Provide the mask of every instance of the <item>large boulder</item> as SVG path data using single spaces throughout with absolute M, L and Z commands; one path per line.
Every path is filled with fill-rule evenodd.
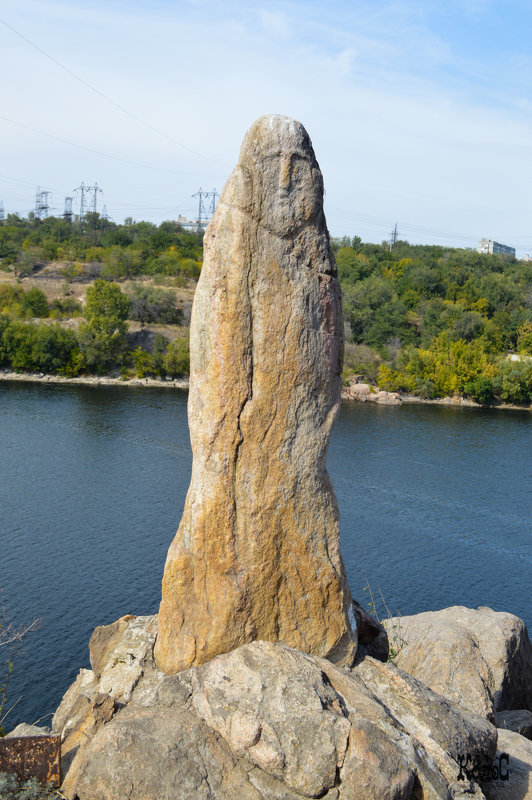
M 503 729 L 498 729 L 498 742 L 495 766 L 498 771 L 498 776 L 492 774 L 492 780 L 482 781 L 482 787 L 486 800 L 532 800 L 532 742 L 515 732 Z
M 340 406 L 343 336 L 340 289 L 323 211 L 323 180 L 307 133 L 300 122 L 273 114 L 259 119 L 246 134 L 238 163 L 224 189 L 205 235 L 203 269 L 197 286 L 191 318 L 188 416 L 193 457 L 191 481 L 179 530 L 169 550 L 164 573 L 155 656 L 160 667 L 170 674 L 205 661 L 256 639 L 278 642 L 346 664 L 353 664 L 356 647 L 354 616 L 339 545 L 339 513 L 325 463 L 329 437 Z
M 124 797 L 134 800 L 202 800 L 300 800 L 317 796 L 337 800 L 443 800 L 465 797 L 480 799 L 484 796 L 477 783 L 457 780 L 460 753 L 493 758 L 496 748 L 496 729 L 483 718 L 461 710 L 397 668 L 368 657 L 353 670 L 338 667 L 325 659 L 269 642 L 253 642 L 203 664 L 170 676 L 155 665 L 152 649 L 156 618 L 132 618 L 107 631 L 99 631 L 95 640 L 109 645 L 98 650 L 99 675 L 84 669 L 54 716 L 54 732 L 62 734 L 64 751 L 62 793 L 70 800 L 113 800 Z M 123 662 L 128 653 L 132 686 L 124 693 L 124 680 L 115 684 L 123 703 L 107 692 L 117 656 Z
M 532 647 L 524 622 L 510 613 L 494 611 L 484 606 L 477 609 L 455 606 L 436 612 L 428 612 L 384 621 L 395 657 L 393 662 L 437 692 L 463 707 L 493 720 L 495 711 L 513 709 L 532 709 Z

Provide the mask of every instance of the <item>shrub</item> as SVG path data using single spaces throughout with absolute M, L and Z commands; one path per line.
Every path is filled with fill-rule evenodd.
M 494 397 L 494 390 L 492 380 L 485 376 L 481 375 L 472 381 L 466 382 L 464 386 L 464 393 L 472 399 L 483 404 L 492 404 Z
M 149 323 L 181 324 L 183 320 L 183 311 L 177 307 L 176 294 L 172 291 L 146 285 L 136 284 L 128 290 L 131 306 L 130 318 L 139 321 L 144 324 Z
M 500 399 L 506 402 L 520 404 L 530 403 L 532 400 L 532 363 L 528 362 L 515 362 L 503 360 L 499 363 L 497 373 L 493 380 L 494 392 Z
M 189 347 L 188 339 L 183 337 L 178 337 L 169 344 L 163 360 L 163 364 L 165 372 L 172 377 L 176 377 L 180 375 L 188 375 L 190 370 Z

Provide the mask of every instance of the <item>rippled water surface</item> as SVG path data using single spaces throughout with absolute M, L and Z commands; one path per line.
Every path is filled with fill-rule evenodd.
M 186 419 L 186 394 L 173 390 L 49 386 L 0 383 L 0 587 L 7 617 L 19 623 L 41 617 L 40 629 L 28 636 L 17 658 L 8 697 L 12 703 L 21 698 L 4 725 L 9 728 L 21 720 L 32 722 L 53 710 L 80 667 L 88 665 L 88 641 L 94 626 L 109 623 L 126 613 L 147 614 L 157 611 L 164 560 L 180 518 L 190 474 L 191 458 Z M 532 626 L 531 576 L 532 572 L 531 479 L 532 417 L 527 413 L 417 406 L 381 407 L 367 404 L 344 405 L 333 435 L 327 461 L 341 513 L 342 549 L 352 593 L 364 606 L 368 604 L 367 580 L 377 595 L 379 587 L 391 611 L 407 614 L 459 604 L 513 611 Z

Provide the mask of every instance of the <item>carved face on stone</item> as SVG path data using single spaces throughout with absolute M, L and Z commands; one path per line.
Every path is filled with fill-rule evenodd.
M 245 211 L 253 212 L 265 228 L 279 236 L 291 236 L 322 213 L 323 181 L 307 132 L 301 124 L 289 118 L 278 115 L 272 115 L 255 122 L 243 141 L 238 168 L 234 174 L 233 196 L 229 201 Z

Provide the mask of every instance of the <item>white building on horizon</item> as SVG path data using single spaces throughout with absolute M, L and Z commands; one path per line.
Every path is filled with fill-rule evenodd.
M 484 254 L 499 254 L 511 256 L 515 258 L 516 252 L 515 248 L 484 238 L 480 240 L 480 241 L 477 247 L 477 252 Z

